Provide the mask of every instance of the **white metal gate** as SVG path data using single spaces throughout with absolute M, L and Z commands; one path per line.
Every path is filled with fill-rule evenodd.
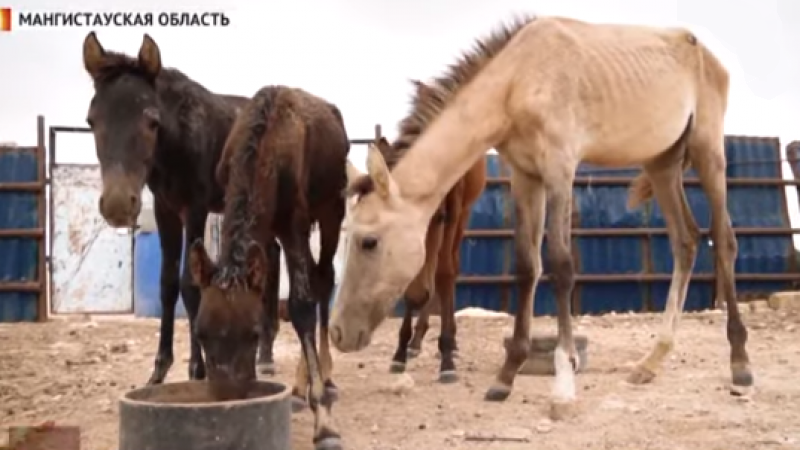
M 65 164 L 52 166 L 52 218 L 53 222 L 52 245 L 52 280 L 51 305 L 53 313 L 131 313 L 133 306 L 132 283 L 132 235 L 126 230 L 118 230 L 108 226 L 98 211 L 98 202 L 102 187 L 99 165 L 74 165 Z

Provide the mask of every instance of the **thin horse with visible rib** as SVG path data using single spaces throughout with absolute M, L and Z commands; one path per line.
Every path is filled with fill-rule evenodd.
M 141 208 L 141 194 L 145 183 L 154 195 L 154 213 L 159 235 L 162 256 L 160 291 L 162 310 L 159 346 L 149 384 L 162 384 L 173 362 L 174 311 L 180 291 L 193 326 L 200 300 L 199 290 L 191 282 L 186 259 L 180 268 L 181 253 L 188 244 L 203 236 L 208 213 L 221 211 L 224 203 L 223 192 L 215 179 L 214 171 L 237 111 L 249 99 L 231 95 L 214 94 L 176 69 L 163 67 L 159 46 L 145 33 L 137 58 L 105 50 L 91 31 L 83 42 L 83 63 L 94 84 L 94 93 L 89 106 L 87 121 L 93 133 L 104 186 L 97 208 L 110 226 L 133 227 Z M 206 369 L 192 326 L 189 379 L 204 379 Z M 277 323 L 264 323 L 261 360 L 271 364 L 272 339 L 277 332 Z M 279 254 L 280 248 L 275 244 L 268 250 Z M 277 293 L 273 302 L 277 310 Z
M 472 206 L 482 193 L 486 183 L 486 161 L 481 157 L 450 190 L 430 222 L 426 236 L 426 259 L 423 267 L 405 291 L 404 295 L 406 310 L 399 334 L 398 346 L 392 360 L 391 371 L 397 373 L 405 371 L 407 359 L 416 355 L 420 350 L 422 338 L 427 330 L 430 309 L 438 301 L 441 305 L 441 330 L 438 344 L 440 356 L 439 382 L 450 383 L 458 381 L 454 358 L 456 350 L 455 289 L 460 263 L 460 244 L 469 219 Z M 398 138 L 391 144 L 382 137 L 376 144 L 390 169 L 400 160 L 418 137 L 438 113 L 447 92 L 413 79 L 415 90 L 410 114 L 400 122 Z M 416 328 L 412 336 L 413 311 L 419 311 Z M 350 186 L 357 191 L 370 188 L 361 186 Z M 372 178 L 364 177 L 362 181 L 370 183 Z
M 519 306 L 503 366 L 484 398 L 500 402 L 509 396 L 516 374 L 528 356 L 534 290 L 542 272 L 541 245 L 547 219 L 548 252 L 557 307 L 558 343 L 554 358 L 556 370 L 551 406 L 556 417 L 575 399 L 576 352 L 569 301 L 574 285 L 574 266 L 571 251 L 572 186 L 578 164 L 583 161 L 606 167 L 643 166 L 643 172 L 631 183 L 629 205 L 633 207 L 654 195 L 665 216 L 675 263 L 661 331 L 652 351 L 638 362 L 628 379 L 632 383 L 651 382 L 673 344 L 697 250 L 699 232 L 682 188 L 683 173 L 690 164 L 698 174 L 711 208 L 717 293 L 727 306 L 732 382 L 736 392 L 754 385 L 746 346 L 747 332 L 736 303 L 734 272 L 737 244 L 727 209 L 723 123 L 727 105 L 729 75 L 722 63 L 686 29 L 591 23 L 560 17 L 521 17 L 476 44 L 435 84 L 450 93 L 437 116 L 390 172 L 378 148 L 369 149 L 367 165 L 370 183 L 351 175 L 351 191 L 359 196 L 348 221 L 349 244 L 345 267 L 332 314 L 331 335 L 334 346 L 344 352 L 360 351 L 369 345 L 373 332 L 424 264 L 426 227 L 447 192 L 488 149 L 495 148 L 511 167 L 511 188 L 516 204 L 515 241 Z
M 289 314 L 303 349 L 296 373 L 294 397 L 304 402 L 306 398 L 315 416 L 314 441 L 318 449 L 341 449 L 340 437 L 330 411 L 337 390 L 331 379 L 332 367 L 328 328 L 329 301 L 334 285 L 334 260 L 346 207 L 346 200 L 342 193 L 347 183 L 347 158 L 350 146 L 341 114 L 336 106 L 303 90 L 281 86 L 267 86 L 258 91 L 236 119 L 217 169 L 217 179 L 225 186 L 225 204 L 219 261 L 216 265 L 210 260 L 200 239 L 192 244 L 188 257 L 193 279 L 201 288 L 202 299 L 196 325 L 198 338 L 208 360 L 210 384 L 218 399 L 243 398 L 256 378 L 255 361 L 264 310 L 262 302 L 265 290 L 271 290 L 277 297 L 280 261 L 271 254 L 268 259 L 263 249 L 278 239 L 285 254 L 290 281 Z M 309 243 L 311 226 L 318 223 L 320 234 L 320 254 L 316 264 Z M 320 353 L 316 345 L 317 305 L 320 312 Z M 277 320 L 277 309 L 267 319 Z

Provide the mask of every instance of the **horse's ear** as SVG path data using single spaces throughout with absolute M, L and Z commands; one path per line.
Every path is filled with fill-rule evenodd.
M 158 45 L 155 42 L 148 34 L 144 34 L 143 41 L 138 54 L 138 64 L 150 77 L 154 78 L 158 76 L 162 68 L 160 52 Z
M 385 200 L 396 194 L 397 189 L 391 176 L 390 172 L 381 152 L 376 145 L 370 143 L 369 147 L 367 161 L 367 171 L 374 185 L 375 192 Z
M 376 144 L 379 150 L 386 149 L 391 149 L 391 145 L 387 139 L 382 136 L 376 140 Z
M 215 177 L 218 184 L 223 190 L 227 188 L 226 187 L 228 182 L 229 174 L 229 163 L 225 157 L 225 154 L 218 163 L 215 172 Z
M 266 255 L 262 247 L 257 242 L 253 242 L 248 245 L 246 256 L 247 266 L 247 285 L 249 289 L 259 292 L 263 292 L 266 283 L 267 267 Z
M 411 83 L 415 90 L 415 93 L 419 94 L 419 92 L 426 86 L 420 80 L 414 79 L 409 79 L 410 83 Z
M 202 288 L 209 287 L 214 270 L 214 266 L 208 255 L 201 239 L 197 239 L 191 246 L 189 250 L 189 267 L 193 282 Z
M 97 78 L 101 71 L 103 66 L 103 62 L 106 55 L 105 51 L 98 39 L 95 32 L 91 31 L 86 35 L 83 45 L 83 60 L 85 69 L 93 79 Z

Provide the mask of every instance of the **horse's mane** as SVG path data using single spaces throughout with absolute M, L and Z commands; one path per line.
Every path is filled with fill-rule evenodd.
M 251 102 L 246 105 L 237 118 L 226 145 L 231 145 L 229 164 L 230 176 L 227 181 L 224 217 L 222 229 L 222 236 L 225 243 L 219 258 L 219 269 L 216 274 L 214 281 L 222 286 L 238 285 L 243 287 L 247 272 L 247 250 L 252 240 L 250 230 L 261 211 L 257 211 L 261 204 L 259 193 L 257 172 L 264 169 L 258 165 L 258 157 L 261 140 L 267 131 L 269 119 L 277 89 L 262 89 L 253 98 Z M 271 176 L 262 173 L 258 175 Z M 275 170 L 273 166 L 270 171 Z
M 399 161 L 431 122 L 436 118 L 460 89 L 468 83 L 494 58 L 522 28 L 537 18 L 532 15 L 519 15 L 507 23 L 500 25 L 486 36 L 475 41 L 471 49 L 466 51 L 453 63 L 449 65 L 444 73 L 416 91 L 412 98 L 410 113 L 398 124 L 399 137 L 392 144 L 393 152 L 389 155 L 384 155 L 387 165 L 391 168 Z

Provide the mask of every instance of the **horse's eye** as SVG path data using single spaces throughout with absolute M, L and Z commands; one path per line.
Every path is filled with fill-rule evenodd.
M 154 108 L 147 108 L 144 112 L 145 120 L 149 129 L 156 131 L 160 124 L 160 115 L 158 110 Z
M 378 242 L 377 238 L 373 237 L 366 237 L 361 240 L 361 246 L 362 250 L 369 251 L 374 250 L 377 246 Z

